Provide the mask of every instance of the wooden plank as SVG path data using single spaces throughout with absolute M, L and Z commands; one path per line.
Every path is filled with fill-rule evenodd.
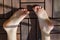
M 19 0 L 4 0 L 4 18 L 9 18 L 11 15 L 13 11 L 12 9 L 13 7 L 15 11 L 15 8 L 19 8 Z
M 0 18 L 3 18 L 3 0 L 0 0 Z
M 19 8 L 19 2 L 21 1 L 17 0 L 12 0 L 12 3 L 14 4 L 12 4 L 14 8 Z
M 0 6 L 0 14 L 3 14 L 3 8 L 4 7 Z
M 4 0 L 4 5 L 12 7 L 19 8 L 19 0 Z
M 4 6 L 11 6 L 9 7 L 13 6 L 11 4 L 11 0 L 4 0 Z
M 3 5 L 2 7 L 3 3 L 3 0 L 0 0 L 0 14 L 3 14 Z
M 0 4 L 3 4 L 3 0 L 0 0 Z
M 44 2 L 44 0 L 21 0 L 21 2 Z
M 52 0 L 45 0 L 45 7 L 47 12 L 50 18 L 51 16 L 52 18 Z
M 44 3 L 23 3 L 22 2 L 21 7 L 26 8 L 28 4 L 29 5 L 42 5 L 40 6 L 44 7 Z
M 60 0 L 54 0 L 53 5 L 53 18 L 60 18 Z

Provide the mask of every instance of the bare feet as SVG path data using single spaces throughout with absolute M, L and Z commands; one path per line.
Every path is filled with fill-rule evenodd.
M 43 9 L 42 8 L 41 6 L 34 6 L 33 8 L 34 12 L 38 13 L 39 12 Z
M 8 20 L 4 22 L 3 27 L 7 27 L 16 25 L 20 25 L 19 24 L 29 13 L 30 12 L 26 9 L 21 9 L 19 10 L 12 15 Z
M 38 19 L 40 23 L 40 27 L 41 29 L 44 28 L 44 32 L 48 33 L 52 32 L 51 31 L 54 27 L 54 26 L 48 16 L 46 11 L 44 10 L 45 9 L 40 7 L 42 6 L 37 6 L 33 7 L 33 9 L 34 11 L 38 17 Z M 48 30 L 47 31 L 47 29 L 48 29 Z M 46 30 L 46 31 L 45 32 L 45 30 Z
M 16 38 L 17 34 L 16 35 L 17 32 L 17 28 L 19 27 L 13 25 L 19 25 L 19 24 L 27 15 L 28 13 L 29 15 L 29 11 L 26 9 L 21 9 L 19 10 L 11 16 L 11 18 L 4 22 L 3 27 L 7 33 L 8 38 L 6 39 L 11 40 L 17 40 L 17 36 Z M 16 15 L 16 16 L 15 17 L 15 15 Z M 17 16 L 18 16 L 18 17 L 17 18 Z M 9 28 L 9 26 L 10 26 L 10 27 Z M 12 27 L 13 26 L 15 27 Z
M 24 13 L 28 13 L 29 15 L 29 11 L 26 9 L 21 9 L 21 11 L 24 15 Z

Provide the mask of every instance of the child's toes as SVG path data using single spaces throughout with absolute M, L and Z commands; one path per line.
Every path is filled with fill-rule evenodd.
M 22 12 L 24 13 L 28 13 L 30 12 L 26 9 L 22 9 Z
M 41 6 L 36 6 L 35 5 L 34 10 L 36 13 L 40 11 L 42 8 Z

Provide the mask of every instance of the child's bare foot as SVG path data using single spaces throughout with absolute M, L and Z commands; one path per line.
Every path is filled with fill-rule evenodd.
M 19 25 L 19 24 L 29 13 L 30 12 L 26 9 L 21 9 L 19 10 L 12 15 L 8 20 L 4 22 L 3 27 L 7 27 L 15 25 Z M 16 20 L 20 19 L 19 20 L 19 21 Z M 15 24 L 15 22 L 16 22 L 16 23 Z
M 20 10 L 24 13 L 28 13 L 29 15 L 29 11 L 26 9 L 22 9 Z
M 41 6 L 34 6 L 33 8 L 34 12 L 38 13 L 39 12 L 43 9 L 42 8 Z
M 54 25 L 53 27 L 53 24 L 49 18 L 46 11 L 42 8 L 40 7 L 42 6 L 37 6 L 33 7 L 33 9 L 34 11 L 38 17 L 38 19 L 41 25 L 40 24 L 41 28 L 43 25 L 43 27 L 47 28 L 45 27 L 47 25 L 48 30 L 50 27 L 50 30 L 49 31 L 53 29 Z M 46 24 L 46 25 L 45 25 L 45 24 Z M 47 30 L 47 29 L 46 29 L 46 30 Z
M 17 28 L 19 28 L 15 25 L 19 25 L 19 24 L 27 15 L 28 13 L 29 15 L 29 11 L 26 9 L 21 9 L 19 10 L 12 15 L 11 18 L 4 22 L 3 27 L 7 33 L 8 39 L 9 40 L 17 40 L 16 34 L 17 36 L 16 32 L 17 34 Z M 12 27 L 13 25 L 13 29 Z

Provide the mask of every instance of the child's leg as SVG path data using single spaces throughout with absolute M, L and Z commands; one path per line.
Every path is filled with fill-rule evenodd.
M 36 6 L 37 5 L 33 6 L 33 9 L 37 16 L 38 16 L 39 24 L 40 24 L 40 28 L 41 28 L 42 40 L 50 40 L 50 33 L 54 26 L 52 26 L 52 22 L 49 20 L 49 18 L 46 12 L 43 8 L 41 8 L 41 6 L 38 5 Z M 46 24 L 46 25 L 43 25 Z M 47 26 L 46 25 L 47 25 Z M 49 25 L 49 26 L 48 25 Z
M 5 27 L 17 25 L 29 14 L 29 10 L 28 12 L 27 9 L 22 9 L 20 10 L 19 10 L 13 14 L 10 18 L 9 20 L 8 18 L 8 20 L 4 22 L 3 27 Z
M 42 40 L 50 40 L 50 33 L 54 26 L 53 26 L 50 28 L 46 27 L 42 29 L 41 28 Z
M 17 40 L 17 33 L 16 35 L 17 31 L 17 28 L 19 27 L 13 27 L 15 28 L 10 27 L 12 28 L 4 28 L 7 33 L 8 39 L 9 40 Z
M 23 10 L 19 10 L 15 13 L 14 14 L 12 17 L 5 22 L 4 21 L 3 27 L 7 33 L 8 39 L 9 40 L 17 40 L 16 37 L 17 29 L 18 27 L 14 25 L 19 25 L 19 23 L 30 13 L 25 9 L 21 9 Z M 12 28 L 12 26 L 13 26 L 13 27 Z

